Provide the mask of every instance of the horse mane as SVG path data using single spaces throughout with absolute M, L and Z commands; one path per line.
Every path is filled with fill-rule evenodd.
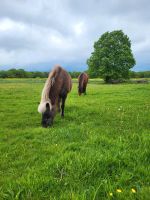
M 46 105 L 48 102 L 51 109 L 51 101 L 49 97 L 49 94 L 52 87 L 55 83 L 55 80 L 58 74 L 61 69 L 62 68 L 58 65 L 55 65 L 53 70 L 50 72 L 45 84 L 43 89 L 42 91 L 41 100 L 40 104 L 38 108 L 38 112 L 42 113 L 45 112 L 46 108 Z

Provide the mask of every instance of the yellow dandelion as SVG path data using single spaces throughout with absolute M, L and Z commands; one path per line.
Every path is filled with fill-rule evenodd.
M 110 191 L 109 196 L 113 196 L 113 193 L 111 192 Z
M 120 189 L 115 190 L 119 193 L 121 193 L 123 191 Z
M 133 187 L 131 190 L 132 193 L 136 193 L 136 191 Z

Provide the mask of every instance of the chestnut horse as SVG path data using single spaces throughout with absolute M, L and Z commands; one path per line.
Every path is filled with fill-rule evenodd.
M 49 75 L 42 92 L 41 101 L 38 107 L 38 112 L 41 113 L 42 113 L 42 121 L 41 123 L 43 127 L 47 127 L 53 124 L 53 121 L 56 114 L 57 108 L 60 113 L 61 110 L 61 116 L 64 117 L 64 113 L 65 101 L 67 97 L 67 94 L 71 91 L 72 85 L 72 81 L 70 76 L 62 67 L 58 65 L 59 66 L 55 66 L 53 70 L 49 73 Z M 60 108 L 60 104 L 61 102 L 61 106 Z
M 82 93 L 86 94 L 86 89 L 88 81 L 88 75 L 84 72 L 80 74 L 78 78 L 78 84 L 79 82 L 78 87 L 78 94 L 81 95 Z

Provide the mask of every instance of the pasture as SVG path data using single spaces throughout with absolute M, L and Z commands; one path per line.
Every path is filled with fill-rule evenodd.
M 129 200 L 133 199 L 138 200 L 148 200 L 150 196 L 150 139 L 149 135 L 150 131 L 150 84 L 130 84 L 108 85 L 92 81 L 87 88 L 87 95 L 79 97 L 77 94 L 77 84 L 73 83 L 73 88 L 66 101 L 65 116 L 62 120 L 58 113 L 55 119 L 53 127 L 45 129 L 41 127 L 41 115 L 37 112 L 37 108 L 44 82 L 42 79 L 6 79 L 0 81 L 0 199 L 47 200 L 92 200 L 115 199 Z

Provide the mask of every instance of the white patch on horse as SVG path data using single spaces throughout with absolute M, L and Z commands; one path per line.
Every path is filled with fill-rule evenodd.
M 51 110 L 51 105 L 50 101 L 41 102 L 43 101 L 41 101 L 38 107 L 38 112 L 40 113 L 44 113 L 46 110 L 46 105 L 48 102 Z

